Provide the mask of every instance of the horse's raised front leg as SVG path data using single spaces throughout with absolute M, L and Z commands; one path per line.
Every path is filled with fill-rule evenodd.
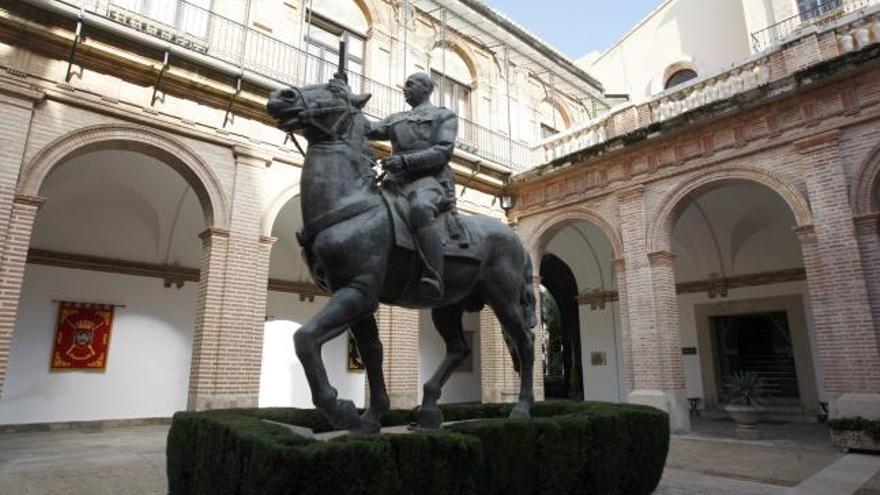
M 510 418 L 517 418 L 526 419 L 531 417 L 531 411 L 534 404 L 533 379 L 534 355 L 534 335 L 528 325 L 527 320 L 519 301 L 506 299 L 502 297 L 495 297 L 489 303 L 500 323 L 507 337 L 506 343 L 514 348 L 510 349 L 512 355 L 516 355 L 519 364 L 520 388 L 518 402 L 510 414 Z
M 389 400 L 387 394 L 382 367 L 383 355 L 383 348 L 379 336 L 375 316 L 371 314 L 351 326 L 357 345 L 358 351 L 365 366 L 370 392 L 370 401 L 369 406 L 362 416 L 363 423 L 359 432 L 367 434 L 379 433 L 381 426 L 381 417 L 389 410 Z
M 443 386 L 448 380 L 454 370 L 460 366 L 471 352 L 464 339 L 462 321 L 463 309 L 461 305 L 454 305 L 432 310 L 433 324 L 443 339 L 446 347 L 446 353 L 442 362 L 431 378 L 423 386 L 423 400 L 419 410 L 418 419 L 418 427 L 433 429 L 439 428 L 443 422 L 442 414 L 437 405 Z
M 330 421 L 337 428 L 359 431 L 362 425 L 362 421 L 352 401 L 337 399 L 337 390 L 330 385 L 322 358 L 321 349 L 326 342 L 338 336 L 352 324 L 375 311 L 376 303 L 372 301 L 360 290 L 350 287 L 346 287 L 336 291 L 325 305 L 318 313 L 294 334 L 294 342 L 297 355 L 303 367 L 312 392 L 313 403 Z

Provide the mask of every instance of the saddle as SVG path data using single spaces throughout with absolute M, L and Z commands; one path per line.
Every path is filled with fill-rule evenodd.
M 444 257 L 455 257 L 468 258 L 476 260 L 480 259 L 473 248 L 474 237 L 453 207 L 439 213 L 436 220 L 441 227 Z M 382 188 L 381 194 L 392 221 L 393 238 L 395 246 L 410 251 L 417 251 L 416 245 L 409 216 L 409 205 L 405 197 L 393 193 Z

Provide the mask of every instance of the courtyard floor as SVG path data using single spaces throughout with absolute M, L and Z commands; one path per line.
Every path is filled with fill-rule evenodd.
M 703 420 L 695 422 L 692 434 L 673 436 L 669 457 L 663 479 L 655 495 L 880 495 L 880 457 L 854 454 L 845 455 L 831 448 L 825 426 L 813 424 L 761 425 L 765 437 L 757 441 L 736 440 L 731 422 Z M 139 426 L 0 434 L 0 495 L 94 495 L 165 494 L 165 438 L 169 427 L 162 425 Z

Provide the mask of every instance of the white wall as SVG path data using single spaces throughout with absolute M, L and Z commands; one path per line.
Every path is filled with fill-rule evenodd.
M 160 279 L 41 266 L 28 264 L 26 268 L 20 307 L 13 338 L 6 384 L 0 403 L 0 424 L 155 417 L 167 417 L 186 406 L 196 302 L 196 284 L 188 283 L 181 289 L 164 288 Z M 53 299 L 83 302 L 125 304 L 125 308 L 116 308 L 106 369 L 104 373 L 72 371 L 48 372 L 58 309 Z
M 294 294 L 269 291 L 267 303 L 267 314 L 271 318 L 265 325 L 259 399 L 259 407 L 292 407 L 313 408 L 311 393 L 302 367 L 295 353 L 293 342 L 294 333 L 323 307 L 327 298 L 316 297 L 314 302 L 300 301 L 298 295 Z M 338 398 L 353 400 L 356 406 L 363 407 L 365 396 L 365 373 L 361 371 L 348 371 L 347 366 L 347 331 L 324 345 L 322 355 L 330 382 L 338 391 Z
M 584 395 L 585 400 L 619 402 L 625 398 L 621 390 L 619 358 L 619 336 L 617 332 L 619 325 L 619 309 L 617 303 L 608 303 L 604 309 L 592 310 L 589 305 L 579 305 L 579 312 L 583 371 Z M 606 365 L 595 365 L 591 364 L 591 352 L 606 352 Z
M 460 371 L 454 372 L 443 388 L 439 403 L 479 402 L 481 398 L 480 347 L 480 336 L 479 313 L 465 313 L 463 319 L 465 332 L 473 332 L 472 358 L 473 362 L 472 372 Z M 441 363 L 445 355 L 445 345 L 441 336 L 434 328 L 429 311 L 422 311 L 420 315 L 419 334 L 419 383 L 418 400 L 421 401 L 423 395 L 422 386 L 433 374 Z
M 806 281 L 802 281 L 735 289 L 731 289 L 727 297 L 710 299 L 706 293 L 683 294 L 678 296 L 682 347 L 696 347 L 698 355 L 683 356 L 685 371 L 686 392 L 688 397 L 704 397 L 704 387 L 700 364 L 700 354 L 712 351 L 700 348 L 698 341 L 695 305 L 702 304 L 721 303 L 741 300 L 758 299 L 789 295 L 801 295 L 803 302 L 803 310 L 807 325 L 810 348 L 819 396 L 823 396 L 821 388 L 821 371 L 819 367 L 818 355 Z M 793 315 L 789 315 L 790 322 Z M 799 375 L 798 380 L 803 380 Z
M 726 0 L 673 0 L 665 3 L 616 44 L 609 48 L 585 69 L 601 81 L 607 93 L 625 93 L 630 95 L 632 101 L 638 102 L 662 90 L 664 70 L 679 61 L 690 61 L 698 75 L 703 75 L 731 65 L 748 57 L 750 53 L 749 38 L 750 34 L 744 17 L 742 1 Z

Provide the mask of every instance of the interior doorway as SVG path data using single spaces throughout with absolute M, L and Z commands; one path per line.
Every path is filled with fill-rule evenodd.
M 787 316 L 784 311 L 738 315 L 716 316 L 711 318 L 718 356 L 720 391 L 725 378 L 735 373 L 752 372 L 764 378 L 774 392 L 770 400 L 777 403 L 799 402 L 800 398 L 799 387 L 791 335 Z
M 577 301 L 577 283 L 571 269 L 559 258 L 551 254 L 543 256 L 540 270 L 542 283 L 542 322 L 545 327 L 545 357 L 544 376 L 545 398 L 550 399 L 562 399 L 583 400 L 584 394 L 579 311 Z

